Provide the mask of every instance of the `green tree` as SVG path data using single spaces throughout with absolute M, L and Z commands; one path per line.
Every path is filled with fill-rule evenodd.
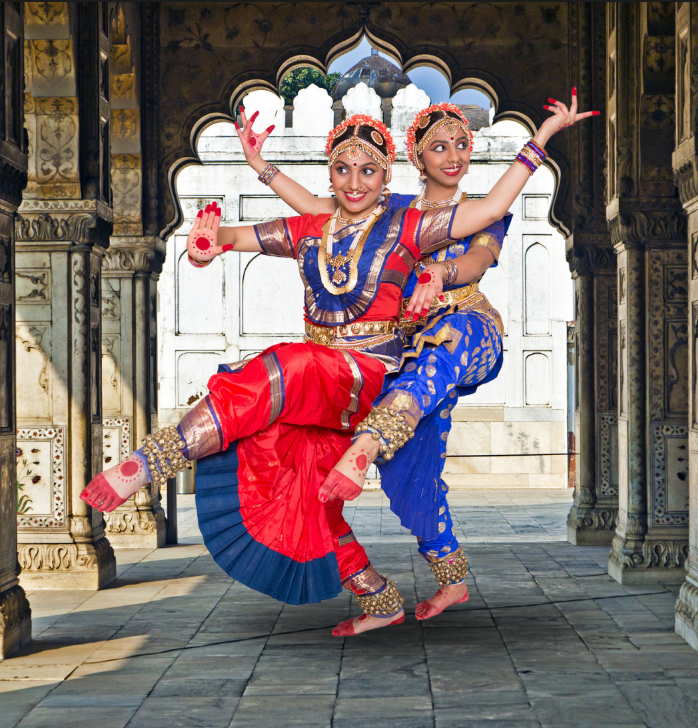
M 287 105 L 291 105 L 296 95 L 302 90 L 313 84 L 321 88 L 326 89 L 330 94 L 334 86 L 341 76 L 341 74 L 336 72 L 328 75 L 324 75 L 314 69 L 307 67 L 302 67 L 290 71 L 283 79 L 281 84 L 280 93 Z

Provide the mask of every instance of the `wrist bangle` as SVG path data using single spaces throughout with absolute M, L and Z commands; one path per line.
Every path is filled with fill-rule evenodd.
M 213 259 L 204 262 L 200 262 L 196 261 L 188 254 L 188 259 L 191 265 L 197 268 L 204 268 L 208 266 L 212 261 Z
M 275 166 L 269 163 L 258 177 L 258 180 L 267 186 L 268 186 L 278 173 L 279 173 L 279 169 Z
M 446 259 L 442 261 L 437 261 L 446 268 L 447 272 L 446 278 L 443 282 L 443 285 L 448 286 L 452 285 L 457 279 L 458 275 L 458 270 L 457 266 L 451 259 Z
M 544 150 L 531 139 L 521 150 L 515 159 L 518 162 L 527 168 L 531 175 L 536 171 L 539 166 L 543 163 L 547 156 Z

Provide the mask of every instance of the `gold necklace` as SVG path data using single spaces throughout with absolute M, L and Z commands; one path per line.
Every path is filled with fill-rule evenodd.
M 369 215 L 355 234 L 349 250 L 346 254 L 332 255 L 334 240 L 334 232 L 338 214 L 333 215 L 324 231 L 318 253 L 318 261 L 321 279 L 324 287 L 333 295 L 339 295 L 353 290 L 358 280 L 358 263 L 366 240 L 370 231 L 378 218 L 385 209 L 378 205 Z M 347 280 L 347 274 L 339 269 L 348 263 L 350 264 L 348 282 L 342 286 L 337 285 Z M 328 263 L 334 270 L 331 282 L 330 280 L 328 270 Z
M 360 224 L 367 220 L 368 216 L 357 220 L 351 219 L 346 219 L 341 216 L 340 212 L 341 208 L 338 208 L 337 213 L 337 222 L 341 225 L 347 226 L 353 224 Z
M 462 195 L 468 193 L 462 193 L 458 188 L 452 198 L 438 201 L 430 201 L 425 198 L 425 190 L 422 190 L 416 201 L 415 206 L 418 209 L 433 209 L 447 207 L 455 205 L 462 201 Z

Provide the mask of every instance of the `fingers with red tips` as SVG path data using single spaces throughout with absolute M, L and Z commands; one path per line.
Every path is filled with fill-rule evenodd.
M 592 116 L 596 116 L 600 115 L 601 112 L 599 111 L 592 111 L 591 114 Z
M 201 218 L 203 215 L 203 210 L 200 209 L 198 212 L 196 217 L 199 218 Z
M 211 210 L 211 204 L 209 203 L 204 210 L 204 213 L 208 214 Z
M 415 313 L 414 313 L 412 317 L 413 322 L 414 322 L 418 321 L 419 317 L 419 314 Z
M 558 102 L 554 99 L 550 98 L 549 97 L 548 102 L 552 104 L 557 104 Z
M 222 250 L 225 252 L 227 252 L 234 249 L 234 248 L 233 244 L 227 244 L 222 246 Z
M 276 125 L 272 125 L 266 129 L 267 134 L 268 133 L 270 133 L 274 130 L 275 126 Z
M 250 120 L 251 123 L 255 123 L 254 122 L 259 114 L 259 111 L 255 111 Z
M 237 131 L 239 132 L 240 130 L 240 128 L 237 122 L 238 121 L 234 121 L 234 125 Z
M 421 316 L 424 317 L 428 314 L 429 309 L 428 308 L 424 308 L 421 313 Z
M 442 295 L 439 295 L 439 300 L 443 302 L 445 299 L 446 298 Z
M 572 90 L 572 95 L 575 96 L 577 95 L 577 89 L 575 85 Z
M 218 207 L 217 207 L 215 211 L 215 215 L 220 217 L 222 214 L 222 208 Z
M 543 108 L 547 110 L 551 109 L 550 108 L 550 106 L 546 105 L 544 105 Z

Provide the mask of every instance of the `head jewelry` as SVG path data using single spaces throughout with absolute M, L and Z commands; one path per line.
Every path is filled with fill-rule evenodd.
M 337 157 L 345 151 L 351 160 L 358 157 L 362 151 L 371 157 L 385 172 L 384 184 L 389 184 L 391 177 L 391 166 L 395 159 L 395 147 L 390 133 L 383 123 L 369 116 L 361 114 L 357 114 L 348 118 L 331 131 L 328 137 L 325 151 L 328 157 L 328 165 L 330 169 Z
M 407 130 L 407 140 L 406 144 L 409 161 L 421 171 L 424 167 L 420 155 L 438 131 L 442 129 L 453 139 L 460 129 L 465 132 L 469 140 L 469 151 L 473 150 L 473 134 L 469 127 L 468 121 L 458 107 L 449 103 L 439 103 L 431 106 L 417 113 L 413 122 Z

